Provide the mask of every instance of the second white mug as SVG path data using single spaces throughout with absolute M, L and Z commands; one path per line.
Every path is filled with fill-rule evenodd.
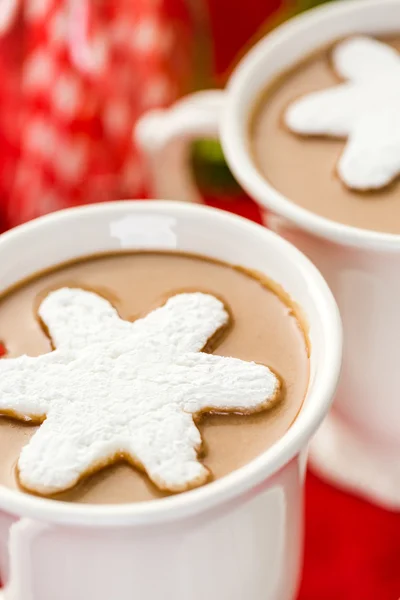
M 400 5 L 398 0 L 347 0 L 326 5 L 297 17 L 280 27 L 260 42 L 244 59 L 233 74 L 226 91 L 204 92 L 184 99 L 169 110 L 146 115 L 139 124 L 136 133 L 139 142 L 150 158 L 154 173 L 155 191 L 160 197 L 178 196 L 182 199 L 198 201 L 199 197 L 188 169 L 188 142 L 194 137 L 220 136 L 227 160 L 234 174 L 246 190 L 261 206 L 266 224 L 306 253 L 323 273 L 335 295 L 342 315 L 345 337 L 343 373 L 332 413 L 316 437 L 312 449 L 312 461 L 316 469 L 337 484 L 358 492 L 378 503 L 393 509 L 400 509 L 400 405 L 398 397 L 400 386 L 399 351 L 400 327 L 400 283 L 398 274 L 400 262 L 400 235 L 363 230 L 331 221 L 296 205 L 273 188 L 258 171 L 249 151 L 248 137 L 250 120 L 261 92 L 282 73 L 318 49 L 343 37 L 354 34 L 388 35 L 400 32 Z

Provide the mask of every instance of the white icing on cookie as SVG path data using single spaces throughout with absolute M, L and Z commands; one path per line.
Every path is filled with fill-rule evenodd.
M 392 182 L 400 173 L 400 56 L 395 49 L 374 39 L 365 37 L 355 37 L 339 43 L 332 53 L 332 61 L 335 71 L 347 81 L 331 88 L 306 95 L 290 105 L 285 114 L 285 121 L 289 129 L 298 134 L 349 138 L 337 167 L 339 178 L 350 188 L 362 191 L 382 188 Z
M 56 347 L 54 351 L 38 357 L 7 358 L 0 361 L 0 412 L 11 412 L 20 418 L 46 419 L 22 451 L 18 463 L 20 481 L 25 488 L 44 495 L 56 493 L 74 486 L 83 475 L 113 461 L 116 456 L 122 455 L 135 464 L 140 464 L 159 489 L 179 492 L 205 483 L 210 474 L 196 457 L 202 441 L 192 416 L 208 410 L 257 412 L 269 406 L 279 394 L 280 383 L 275 374 L 265 366 L 201 352 L 209 339 L 229 322 L 229 316 L 222 302 L 211 295 L 200 293 L 179 294 L 169 299 L 166 304 L 133 323 L 122 320 L 108 301 L 93 293 L 77 289 L 63 288 L 49 294 L 40 307 L 39 313 Z

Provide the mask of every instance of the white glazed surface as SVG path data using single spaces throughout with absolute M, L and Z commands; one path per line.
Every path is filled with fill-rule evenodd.
M 0 237 L 0 278 L 2 290 L 36 271 L 70 259 L 97 252 L 124 249 L 174 249 L 198 253 L 259 270 L 279 282 L 302 308 L 309 327 L 311 346 L 311 379 L 305 404 L 295 423 L 277 444 L 253 462 L 225 478 L 192 492 L 163 500 L 120 506 L 88 506 L 60 503 L 23 494 L 0 487 L 0 571 L 5 585 L 5 600 L 105 600 L 114 599 L 168 600 L 287 600 L 294 598 L 301 569 L 302 543 L 302 503 L 307 444 L 329 408 L 340 370 L 341 328 L 337 307 L 325 282 L 311 263 L 289 244 L 265 229 L 223 212 L 179 203 L 157 202 L 125 202 L 69 210 L 35 221 Z
M 246 140 L 250 112 L 259 93 L 276 75 L 322 46 L 351 34 L 387 34 L 400 32 L 400 3 L 396 0 L 350 0 L 324 7 L 303 15 L 277 30 L 258 45 L 243 62 L 231 81 L 222 126 L 222 137 L 225 153 L 237 177 L 262 206 L 281 218 L 266 217 L 271 228 L 302 250 L 317 266 L 326 278 L 337 300 L 343 321 L 345 336 L 343 372 L 335 403 L 336 414 L 315 439 L 311 455 L 316 470 L 330 480 L 388 508 L 400 509 L 400 471 L 397 464 L 400 456 L 400 418 L 397 392 L 399 381 L 398 356 L 400 288 L 398 277 L 400 250 L 400 235 L 368 231 L 336 223 L 314 214 L 292 203 L 269 185 L 258 172 L 249 155 Z
M 275 231 L 290 241 L 311 258 L 326 278 L 336 298 L 341 314 L 344 330 L 343 367 L 332 413 L 316 436 L 311 447 L 311 464 L 321 475 L 343 487 L 362 494 L 374 502 L 397 511 L 400 507 L 400 407 L 397 391 L 400 385 L 399 354 L 398 347 L 400 336 L 399 304 L 400 300 L 399 253 L 341 246 L 308 234 L 288 224 L 286 220 L 265 214 L 266 223 Z
M 248 133 L 250 116 L 263 89 L 281 73 L 329 42 L 354 34 L 379 35 L 400 32 L 400 0 L 343 0 L 325 5 L 301 15 L 284 24 L 261 41 L 244 59 L 233 74 L 226 92 L 220 92 L 220 107 L 214 111 L 215 131 L 219 128 L 225 155 L 236 177 L 265 212 L 265 223 L 302 250 L 321 270 L 336 297 L 343 320 L 345 339 L 343 375 L 335 402 L 336 415 L 317 436 L 311 453 L 317 470 L 333 482 L 359 493 L 389 508 L 400 508 L 400 407 L 398 396 L 400 379 L 398 343 L 400 336 L 400 286 L 398 272 L 400 257 L 400 235 L 363 230 L 337 223 L 310 212 L 287 199 L 269 184 L 258 171 L 249 152 Z M 152 116 L 148 114 L 138 131 L 139 142 L 143 142 L 145 125 L 150 129 Z M 192 119 L 197 119 L 202 98 L 193 96 Z M 190 138 L 198 131 L 192 122 L 185 135 Z M 185 189 L 191 199 L 197 199 L 190 186 Z M 163 136 L 164 154 L 168 156 L 168 142 Z M 207 100 L 203 110 L 210 112 L 212 104 Z M 176 134 L 182 146 L 182 131 Z M 175 139 L 170 133 L 171 146 Z

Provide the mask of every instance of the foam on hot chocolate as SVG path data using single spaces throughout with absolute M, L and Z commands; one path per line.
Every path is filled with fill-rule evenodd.
M 214 352 L 216 363 L 219 355 L 237 358 L 238 368 L 253 361 L 270 366 L 280 375 L 285 386 L 282 400 L 277 407 L 258 415 L 246 416 L 241 414 L 204 417 L 200 422 L 200 431 L 205 441 L 202 462 L 215 478 L 243 465 L 264 450 L 284 433 L 297 414 L 306 390 L 308 374 L 308 358 L 304 335 L 290 309 L 277 295 L 256 279 L 231 267 L 188 256 L 161 254 L 133 254 L 112 256 L 83 261 L 42 276 L 7 294 L 0 302 L 0 337 L 6 344 L 9 358 L 26 353 L 36 357 L 51 350 L 50 342 L 37 317 L 38 306 L 46 307 L 44 298 L 56 298 L 58 292 L 48 292 L 58 288 L 90 289 L 108 299 L 103 310 L 112 305 L 118 311 L 122 328 L 136 327 L 126 322 L 151 312 L 165 303 L 166 297 L 176 294 L 174 298 L 213 298 L 198 292 L 207 290 L 226 302 L 233 320 L 231 328 Z M 161 494 L 145 476 L 126 464 L 120 463 L 84 481 L 67 493 L 60 495 L 60 499 L 91 502 L 128 502 L 157 497 Z M 22 448 L 31 438 L 36 428 L 4 417 L 0 419 L 0 482 L 11 487 L 17 486 L 15 466 Z M 59 352 L 72 353 L 75 347 L 81 352 L 85 324 L 76 328 L 73 321 L 69 332 L 66 318 L 56 326 L 56 342 L 61 345 Z M 54 329 L 54 313 L 44 309 L 40 315 Z M 250 397 L 243 396 L 243 402 L 235 401 L 238 412 L 248 412 L 243 408 Z M 253 381 L 248 384 L 250 394 L 258 388 Z M 83 297 L 95 300 L 97 296 L 82 291 Z M 91 336 L 94 331 L 88 322 L 88 330 Z M 199 403 L 200 397 L 196 392 L 194 399 Z M 215 309 L 221 303 L 215 299 Z M 179 294 L 186 289 L 190 294 Z M 100 349 L 100 340 L 95 353 Z

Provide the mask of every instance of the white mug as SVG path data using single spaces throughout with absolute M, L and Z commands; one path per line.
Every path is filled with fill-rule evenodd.
M 163 197 L 180 194 L 180 198 L 196 201 L 200 199 L 191 179 L 187 162 L 188 142 L 192 137 L 220 135 L 227 160 L 235 176 L 263 209 L 266 224 L 300 248 L 319 268 L 333 291 L 342 315 L 345 336 L 343 373 L 332 413 L 321 428 L 312 446 L 311 461 L 315 468 L 329 479 L 390 508 L 400 508 L 400 354 L 399 350 L 400 330 L 400 236 L 364 230 L 333 222 L 296 205 L 277 191 L 259 173 L 249 152 L 248 140 L 249 122 L 261 92 L 282 73 L 319 48 L 351 34 L 400 34 L 400 0 L 348 0 L 329 4 L 305 13 L 281 26 L 255 46 L 236 69 L 225 91 L 203 92 L 184 99 L 169 110 L 150 113 L 139 122 L 136 134 L 141 146 L 151 158 L 154 172 L 155 192 Z
M 72 504 L 37 497 L 0 486 L 0 574 L 5 587 L 1 600 L 244 600 L 290 600 L 295 596 L 301 570 L 303 537 L 303 493 L 307 447 L 309 441 L 329 409 L 339 375 L 341 354 L 341 325 L 337 306 L 323 278 L 312 264 L 290 244 L 266 229 L 221 211 L 180 203 L 127 201 L 68 210 L 39 219 L 0 236 L 0 278 L 1 292 L 30 275 L 69 260 L 101 252 L 144 249 L 175 250 L 204 255 L 260 271 L 279 283 L 301 308 L 309 328 L 310 346 L 310 381 L 304 405 L 293 425 L 277 443 L 257 459 L 226 477 L 194 491 L 150 502 L 112 506 Z

